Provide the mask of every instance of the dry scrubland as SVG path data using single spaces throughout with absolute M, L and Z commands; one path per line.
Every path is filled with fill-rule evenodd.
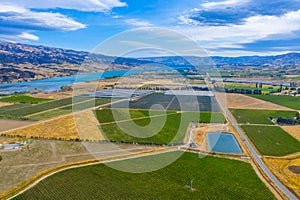
M 38 138 L 51 139 L 74 140 L 82 140 L 97 141 L 102 140 L 103 137 L 100 134 L 99 130 L 95 128 L 97 124 L 97 120 L 94 115 L 93 111 L 87 111 L 85 112 L 77 113 L 76 116 L 70 115 L 42 122 L 28 126 L 15 130 L 5 132 L 3 135 L 12 136 L 17 136 L 29 138 Z M 78 128 L 81 133 L 85 132 L 86 134 L 78 134 Z M 75 120 L 78 122 L 78 127 L 76 127 Z

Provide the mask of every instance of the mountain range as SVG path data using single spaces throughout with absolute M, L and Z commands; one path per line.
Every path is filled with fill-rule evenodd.
M 64 76 L 73 74 L 78 71 L 78 65 L 80 65 L 84 62 L 91 63 L 96 63 L 100 61 L 105 64 L 110 63 L 115 69 L 124 68 L 130 68 L 130 66 L 137 66 L 152 63 L 157 63 L 172 66 L 185 66 L 189 64 L 181 57 L 177 56 L 167 57 L 133 58 L 118 58 L 111 56 L 94 54 L 84 51 L 78 51 L 66 49 L 42 46 L 37 46 L 24 44 L 4 42 L 0 42 L 0 82 L 5 82 L 24 81 L 43 78 L 47 78 L 55 76 Z M 300 65 L 300 53 L 289 53 L 287 54 L 272 56 L 253 56 L 229 57 L 213 56 L 211 58 L 217 66 L 260 66 L 262 67 L 266 65 L 277 66 Z M 203 58 L 193 57 L 189 57 L 193 60 L 193 64 L 203 62 Z

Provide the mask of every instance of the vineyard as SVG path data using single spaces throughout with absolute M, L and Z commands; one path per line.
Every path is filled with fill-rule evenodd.
M 33 187 L 16 197 L 15 199 L 74 199 L 74 193 L 77 199 L 100 199 L 104 197 L 107 199 L 122 199 L 126 198 L 135 199 L 233 199 L 276 199 L 266 187 L 253 170 L 250 164 L 244 162 L 222 158 L 207 156 L 201 159 L 197 154 L 190 153 L 186 153 L 170 165 L 159 170 L 146 173 L 128 173 L 116 170 L 103 164 L 94 165 L 66 170 L 48 177 Z M 179 152 L 167 153 L 111 163 L 112 166 L 124 166 L 133 168 L 146 166 L 154 166 L 154 162 L 174 156 L 178 156 Z M 188 188 L 192 179 L 194 191 L 192 191 Z

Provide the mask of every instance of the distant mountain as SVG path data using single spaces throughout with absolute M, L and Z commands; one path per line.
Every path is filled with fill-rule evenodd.
M 250 66 L 260 66 L 267 65 L 280 66 L 295 65 L 299 65 L 300 63 L 300 53 L 287 53 L 289 54 L 285 54 L 273 56 L 252 56 L 232 57 L 223 57 L 217 56 L 212 58 L 217 65 L 229 65 Z
M 85 62 L 92 64 L 110 64 L 113 69 L 128 69 L 134 66 L 138 66 L 153 63 L 157 63 L 174 67 L 184 67 L 189 66 L 189 63 L 181 57 L 177 56 L 142 58 L 118 58 L 104 55 L 92 54 L 88 52 L 71 50 L 66 49 L 42 46 L 37 46 L 24 44 L 4 42 L 0 42 L 0 82 L 4 82 L 27 81 L 36 79 L 47 78 L 55 76 L 65 76 L 73 74 L 78 71 L 78 66 Z M 216 56 L 211 58 L 218 66 L 226 65 L 239 66 L 260 66 L 271 65 L 275 66 L 300 65 L 300 53 L 288 53 L 288 54 L 272 56 L 253 56 L 231 57 L 226 57 Z M 205 60 L 210 58 L 189 57 L 194 63 L 199 64 L 205 63 Z
M 49 47 L 41 46 L 36 46 L 23 44 L 19 44 L 4 42 L 0 42 L 0 64 L 22 64 L 29 63 L 34 65 L 49 64 L 81 64 L 85 58 L 88 54 L 88 52 L 80 51 L 69 50 L 58 48 Z
M 214 56 L 210 57 L 213 62 L 218 66 L 228 65 L 237 66 L 263 66 L 267 65 L 274 66 L 300 65 L 300 53 L 290 53 L 286 54 L 273 56 L 250 56 L 232 57 L 228 57 Z M 172 56 L 168 57 L 159 57 L 141 58 L 140 60 L 146 61 L 151 62 L 149 61 L 170 65 L 188 65 L 189 63 L 181 57 L 179 56 Z M 196 57 L 188 57 L 189 62 L 190 60 L 194 64 L 209 63 L 209 61 L 205 60 L 210 58 Z

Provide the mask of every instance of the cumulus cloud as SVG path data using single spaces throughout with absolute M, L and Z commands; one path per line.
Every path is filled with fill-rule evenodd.
M 267 38 L 274 35 L 280 35 L 291 34 L 296 31 L 300 29 L 300 9 L 296 11 L 289 12 L 281 16 L 269 16 L 259 15 L 250 17 L 245 19 L 245 23 L 241 24 L 224 26 L 195 26 L 183 28 L 181 27 L 177 30 L 191 37 L 195 40 L 199 41 L 207 48 L 216 48 L 233 47 L 235 46 L 240 47 L 244 43 L 250 43 Z
M 146 21 L 141 21 L 137 19 L 126 19 L 125 22 L 126 23 L 133 26 L 142 27 L 147 27 L 152 26 L 152 24 Z
M 36 35 L 32 34 L 36 31 L 72 31 L 84 28 L 86 28 L 86 25 L 76 21 L 69 17 L 58 12 L 51 12 L 47 9 L 55 9 L 57 8 L 70 9 L 82 11 L 105 12 L 115 7 L 127 6 L 126 4 L 117 0 L 71 0 L 73 1 L 65 0 L 44 0 L 40 1 L 34 0 L 13 0 L 15 1 L 7 0 L 2 0 L 0 3 L 0 24 L 1 28 L 0 33 L 0 40 L 18 41 L 31 40 L 35 41 L 39 39 Z
M 182 15 L 188 15 L 189 18 L 192 19 L 191 23 L 194 23 L 196 21 L 200 24 L 208 25 L 213 26 L 222 26 L 232 24 L 240 24 L 244 23 L 247 18 L 258 15 L 277 16 L 283 15 L 287 13 L 292 11 L 296 11 L 300 9 L 300 0 L 288 0 L 290 1 L 282 0 L 271 1 L 269 0 L 224 0 L 226 1 L 209 2 L 201 4 L 200 8 L 194 8 L 187 14 Z
M 14 5 L 0 4 L 0 18 L 1 30 L 0 39 L 3 40 L 15 41 L 34 40 L 34 41 L 40 39 L 31 33 L 34 31 L 70 31 L 85 28 L 85 25 L 78 22 L 59 13 L 43 12 L 35 12 L 25 8 L 18 6 Z

